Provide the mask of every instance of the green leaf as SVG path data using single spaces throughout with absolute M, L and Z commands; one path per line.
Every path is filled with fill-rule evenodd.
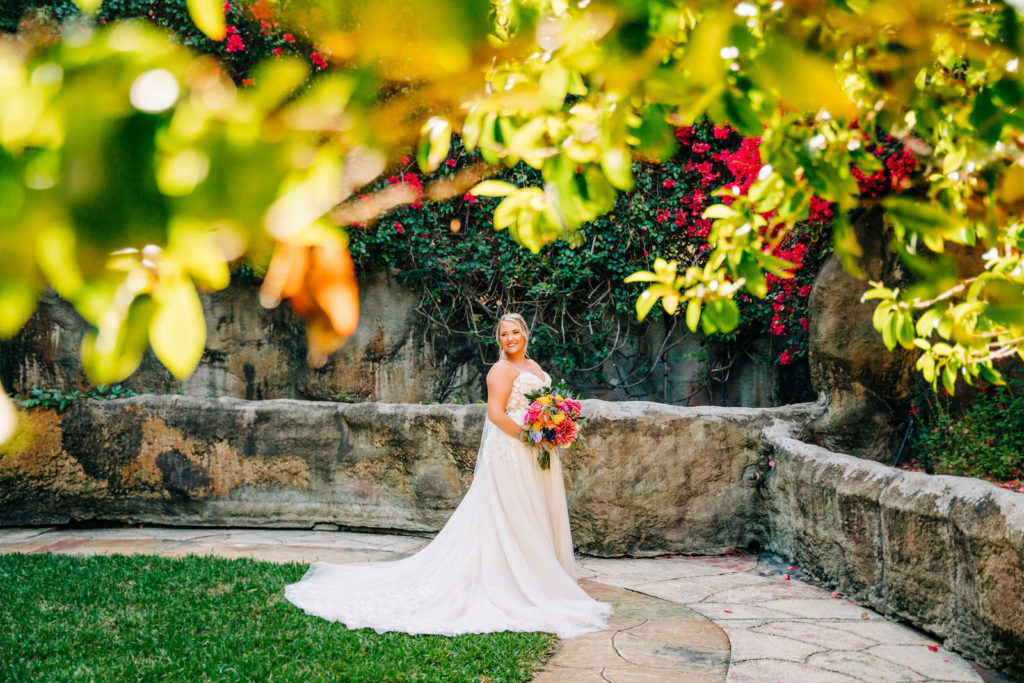
M 731 218 L 737 215 L 736 211 L 732 208 L 724 204 L 712 204 L 703 212 L 702 216 L 705 218 L 715 219 L 724 218 Z
M 643 321 L 658 299 L 656 295 L 652 294 L 651 289 L 649 289 L 641 293 L 636 302 L 636 308 L 638 316 L 638 320 Z
M 444 161 L 450 150 L 452 130 L 451 125 L 447 120 L 439 117 L 430 117 L 423 125 L 420 134 L 420 141 L 417 153 L 417 160 L 420 170 L 425 174 L 432 172 Z
M 544 106 L 551 111 L 556 111 L 562 109 L 569 86 L 570 77 L 567 69 L 561 65 L 551 64 L 545 68 L 540 77 L 539 82 L 543 97 Z
M 157 304 L 148 296 L 143 296 L 135 299 L 130 306 L 127 314 L 116 329 L 103 329 L 105 338 L 100 345 L 97 333 L 91 331 L 83 339 L 81 348 L 83 365 L 89 378 L 96 384 L 105 384 L 122 380 L 132 374 L 139 365 L 147 345 L 147 330 Z
M 32 314 L 35 308 L 39 291 L 28 282 L 12 280 L 5 282 L 0 282 L 0 338 L 9 338 L 15 336 Z
M 519 188 L 512 184 L 504 181 L 494 180 L 486 180 L 473 187 L 470 191 L 471 195 L 479 196 L 506 197 L 517 192 Z
M 177 379 L 185 379 L 192 373 L 201 358 L 206 342 L 206 327 L 201 302 L 194 286 L 188 278 L 180 278 L 165 283 L 161 282 L 154 291 L 154 298 L 158 307 L 149 325 L 150 342 L 156 355 Z
M 686 312 L 686 323 L 691 332 L 696 332 L 701 316 L 701 301 L 696 299 L 691 299 L 688 304 Z
M 628 149 L 620 147 L 614 147 L 606 150 L 602 155 L 600 165 L 605 176 L 614 187 L 623 191 L 631 191 L 634 185 L 634 179 L 631 164 L 631 157 Z
M 187 6 L 189 13 L 197 27 L 210 38 L 215 41 L 222 41 L 227 33 L 222 0 L 187 0 Z

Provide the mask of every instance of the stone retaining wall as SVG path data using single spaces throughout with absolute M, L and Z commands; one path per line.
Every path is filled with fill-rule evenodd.
M 800 442 L 790 436 L 794 426 L 779 423 L 765 431 L 766 442 L 773 448 L 775 468 L 766 479 L 766 500 L 771 550 L 783 555 L 815 579 L 838 588 L 841 593 L 880 612 L 911 623 L 944 640 L 945 646 L 1006 672 L 1016 679 L 1024 679 L 1024 496 L 976 479 L 908 472 Z
M 182 396 L 144 396 L 114 401 L 82 400 L 63 413 L 37 410 L 27 413 L 27 430 L 0 451 L 0 525 L 57 524 L 75 520 L 115 520 L 182 525 L 304 527 L 325 523 L 348 527 L 433 533 L 446 521 L 470 484 L 486 407 L 480 405 L 343 404 L 285 400 L 255 402 Z M 653 555 L 667 553 L 717 553 L 767 539 L 758 488 L 768 460 L 759 447 L 759 432 L 776 418 L 800 419 L 815 408 L 811 404 L 774 409 L 683 408 L 643 402 L 616 403 L 586 400 L 588 449 L 568 453 L 565 463 L 575 540 L 580 551 L 601 555 Z

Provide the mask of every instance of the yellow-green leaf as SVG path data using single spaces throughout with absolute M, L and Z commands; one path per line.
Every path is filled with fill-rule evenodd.
M 225 16 L 221 0 L 187 0 L 187 7 L 195 25 L 204 33 L 213 40 L 218 41 L 223 40 L 226 34 Z
M 201 303 L 195 288 L 188 278 L 181 278 L 160 283 L 154 291 L 157 309 L 149 325 L 150 343 L 155 354 L 177 379 L 185 379 L 193 372 L 201 357 L 206 343 L 206 327 Z

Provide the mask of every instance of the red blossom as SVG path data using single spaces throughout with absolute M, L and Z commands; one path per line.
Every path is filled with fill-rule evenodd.
M 788 350 L 784 350 L 779 357 L 779 363 L 782 365 L 787 365 L 792 362 L 792 358 Z
M 327 62 L 321 54 L 315 50 L 311 52 L 310 58 L 315 67 L 319 70 L 323 69 L 327 67 Z
M 469 204 L 475 204 L 478 198 L 470 193 L 466 193 L 463 198 L 464 201 Z
M 236 52 L 245 50 L 245 45 L 241 37 L 236 33 L 231 33 L 227 38 L 227 46 L 226 48 L 227 52 Z
M 274 54 L 276 58 L 280 58 L 280 57 L 283 52 L 283 48 L 281 47 L 277 47 L 271 50 L 272 54 Z
M 398 234 L 402 234 L 404 230 L 403 225 L 399 222 L 395 222 L 394 221 L 392 226 Z
M 286 42 L 290 43 L 294 43 L 296 41 L 295 40 L 294 36 L 290 33 L 284 33 L 282 37 Z
M 666 179 L 663 183 L 663 186 L 667 189 L 671 189 L 675 186 L 676 182 L 674 179 L 668 178 L 670 179 Z

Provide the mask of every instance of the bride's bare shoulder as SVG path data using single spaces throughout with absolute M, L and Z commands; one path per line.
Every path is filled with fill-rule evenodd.
M 493 380 L 504 381 L 512 382 L 518 374 L 518 370 L 508 362 L 502 361 L 498 361 L 488 370 L 487 379 L 489 382 Z

